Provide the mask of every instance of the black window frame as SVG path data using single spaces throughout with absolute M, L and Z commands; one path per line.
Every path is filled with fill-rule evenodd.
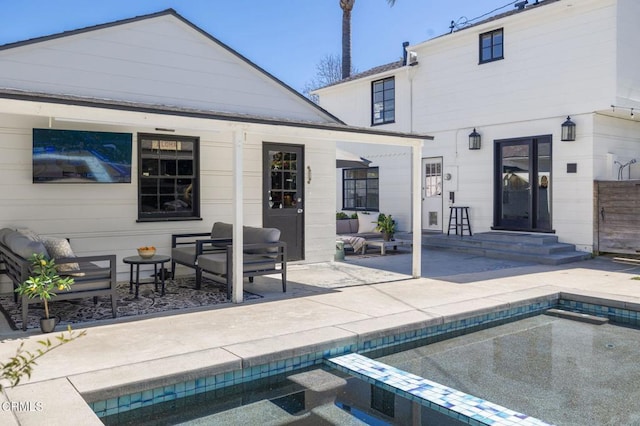
M 504 28 L 500 28 L 494 30 L 483 33 L 479 35 L 479 64 L 482 64 L 504 59 Z M 490 42 L 490 46 L 484 46 L 483 41 L 489 37 Z M 485 49 L 490 49 L 490 54 L 485 57 Z M 496 47 L 500 46 L 500 50 L 499 54 L 495 52 Z M 497 43 L 496 39 L 499 34 L 501 40 Z
M 391 76 L 380 80 L 372 81 L 371 86 L 371 125 L 374 126 L 395 123 L 395 77 Z M 376 105 L 382 103 L 382 108 L 380 111 L 381 120 L 376 121 Z
M 367 167 L 365 168 L 355 168 L 343 169 L 342 176 L 342 210 L 355 211 L 366 211 L 379 212 L 379 167 Z M 358 182 L 363 183 L 365 191 L 364 206 L 358 206 L 357 191 Z M 347 177 L 348 174 L 356 174 L 360 172 L 366 172 L 364 177 Z M 347 182 L 353 182 L 353 188 L 347 188 Z M 377 177 L 369 177 L 369 172 L 375 172 Z M 351 198 L 352 203 L 346 203 L 348 198 Z M 372 198 L 375 196 L 375 203 Z
M 139 133 L 137 146 L 138 168 L 138 222 L 150 221 L 201 220 L 200 213 L 200 149 L 200 141 L 199 137 L 144 133 Z M 174 154 L 170 149 L 160 151 L 161 142 L 176 143 Z M 155 209 L 149 209 L 150 204 L 144 202 L 156 196 Z M 179 150 L 180 143 L 185 143 L 192 149 Z M 156 151 L 153 150 L 154 142 L 158 142 Z M 144 148 L 151 142 L 151 150 Z M 157 165 L 152 164 L 157 160 Z

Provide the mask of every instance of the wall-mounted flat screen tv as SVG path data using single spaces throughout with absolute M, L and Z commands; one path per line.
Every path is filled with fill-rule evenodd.
M 132 149 L 132 134 L 124 133 L 47 129 L 37 129 L 33 128 L 33 183 L 131 183 Z

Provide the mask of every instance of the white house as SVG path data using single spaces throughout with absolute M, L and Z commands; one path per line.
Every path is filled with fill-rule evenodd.
M 596 230 L 599 215 L 594 213 L 594 180 L 640 179 L 640 165 L 634 162 L 640 155 L 640 124 L 634 111 L 640 108 L 640 56 L 634 53 L 640 17 L 640 3 L 633 0 L 546 0 L 536 1 L 469 26 L 406 48 L 406 58 L 352 77 L 317 91 L 321 106 L 351 125 L 410 132 L 429 132 L 435 139 L 424 144 L 422 165 L 423 193 L 422 228 L 447 232 L 449 204 L 469 206 L 472 226 L 476 232 L 494 230 L 556 233 L 561 241 L 575 244 L 579 251 L 592 251 L 597 244 Z M 398 199 L 410 196 L 397 183 L 398 174 L 409 173 L 408 150 L 372 147 L 357 152 L 379 167 L 380 209 L 398 216 L 407 224 L 411 217 L 410 212 L 393 210 Z M 562 141 L 562 124 L 574 124 L 575 140 Z M 478 135 L 482 142 L 477 146 L 470 146 L 470 134 Z M 339 181 L 337 198 L 339 207 L 345 198 Z
M 409 147 L 419 162 L 422 137 L 380 129 L 361 129 L 348 126 L 170 9 L 158 13 L 0 46 L 0 164 L 2 204 L 0 227 L 28 227 L 39 234 L 67 237 L 77 255 L 117 253 L 118 258 L 135 254 L 136 247 L 154 245 L 162 255 L 169 253 L 172 233 L 208 231 L 216 221 L 250 225 L 280 228 L 291 259 L 311 262 L 332 260 L 335 252 L 335 221 L 335 166 L 337 142 L 396 144 Z M 97 141 L 100 149 L 88 150 L 87 141 Z M 124 278 L 127 265 L 119 264 L 119 271 Z M 241 231 L 233 236 L 242 242 Z M 414 185 L 420 187 L 417 173 Z

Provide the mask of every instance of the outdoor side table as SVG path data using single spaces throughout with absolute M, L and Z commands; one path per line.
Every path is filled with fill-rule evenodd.
M 132 256 L 123 258 L 123 262 L 130 265 L 130 293 L 132 293 L 134 284 L 135 284 L 135 298 L 138 298 L 140 281 L 139 279 L 140 271 L 140 265 L 154 265 L 154 279 L 153 283 L 155 287 L 155 291 L 158 291 L 158 264 L 161 268 L 161 296 L 165 296 L 165 271 L 164 264 L 172 259 L 168 256 L 164 255 L 155 255 L 150 258 L 143 258 L 139 256 Z M 136 268 L 135 281 L 133 276 L 134 267 Z

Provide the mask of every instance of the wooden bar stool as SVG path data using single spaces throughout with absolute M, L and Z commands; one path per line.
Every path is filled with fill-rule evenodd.
M 468 211 L 469 207 L 465 206 L 450 206 L 450 213 L 448 230 L 447 235 L 450 235 L 450 231 L 453 229 L 456 235 L 464 236 L 464 232 L 467 231 L 470 237 L 472 236 L 472 232 L 470 224 L 469 213 Z

